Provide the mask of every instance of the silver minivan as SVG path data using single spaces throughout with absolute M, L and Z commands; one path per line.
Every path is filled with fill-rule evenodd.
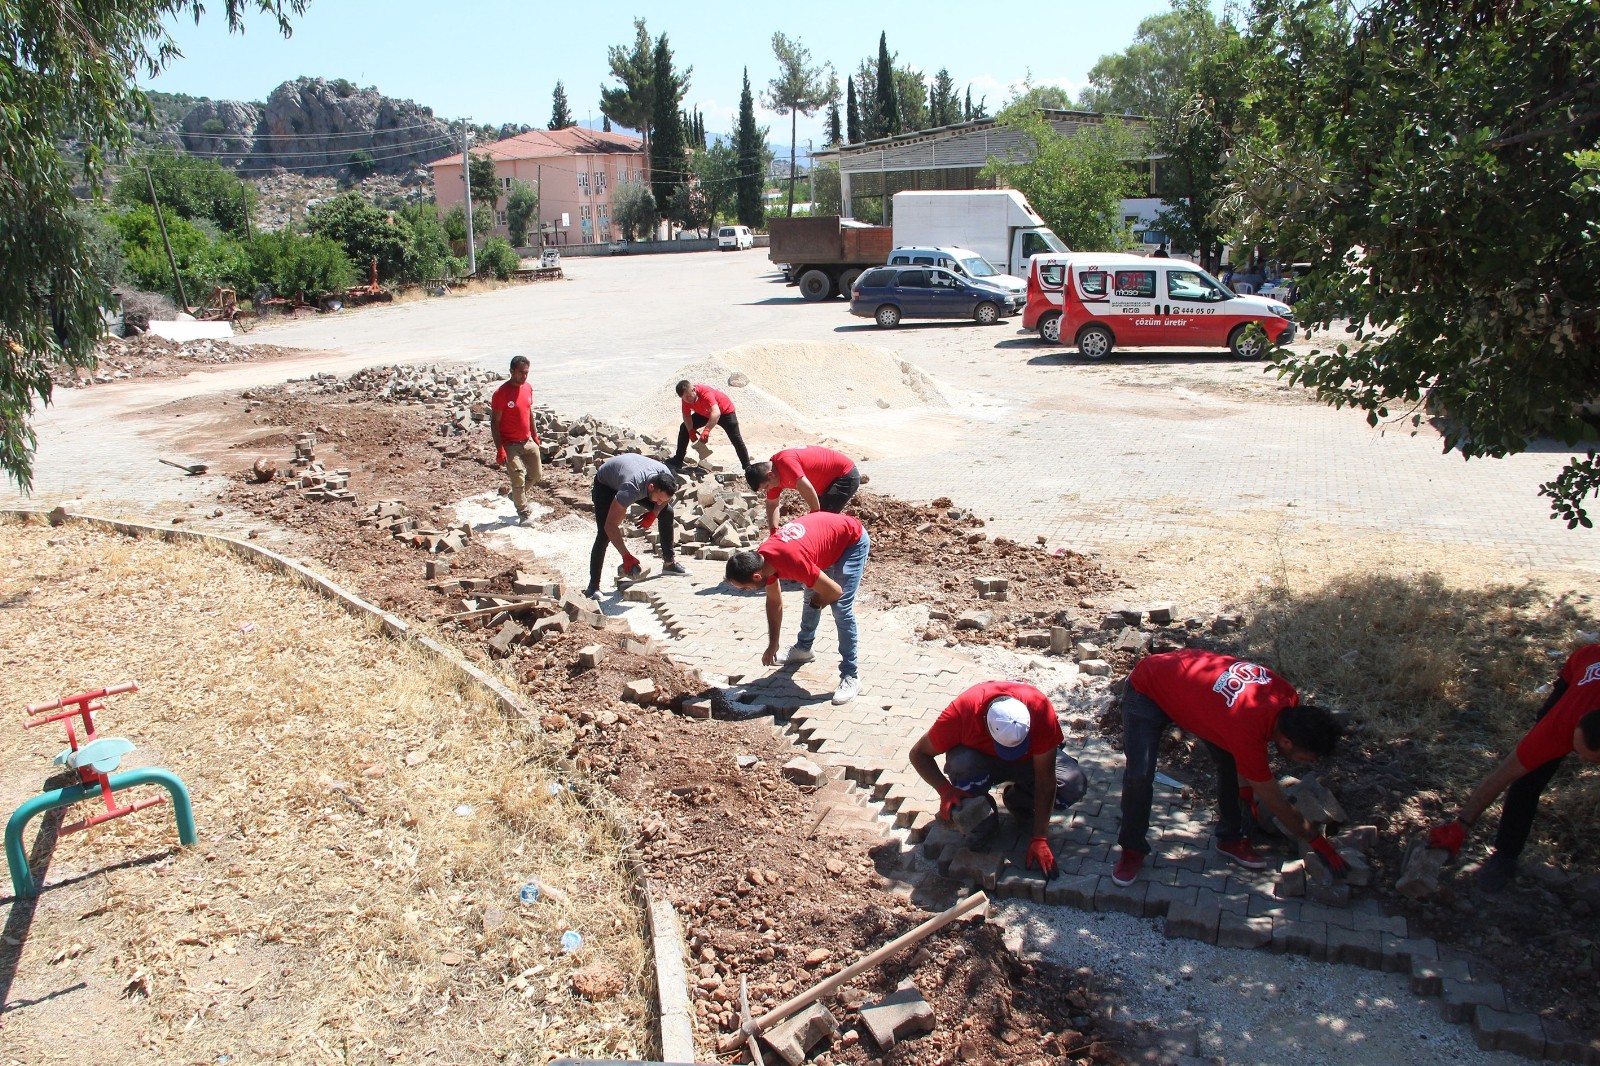
M 956 247 L 930 248 L 901 246 L 892 250 L 887 266 L 925 266 L 942 268 L 984 285 L 997 286 L 1017 296 L 1024 296 L 1027 290 L 1027 281 L 1002 272 L 975 251 Z

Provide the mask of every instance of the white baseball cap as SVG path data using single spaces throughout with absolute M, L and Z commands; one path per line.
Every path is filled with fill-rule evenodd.
M 1026 705 L 1014 697 L 1004 696 L 991 701 L 987 709 L 986 716 L 987 728 L 996 748 L 996 754 L 1001 758 L 1009 760 L 1018 759 L 1027 753 L 1031 714 Z

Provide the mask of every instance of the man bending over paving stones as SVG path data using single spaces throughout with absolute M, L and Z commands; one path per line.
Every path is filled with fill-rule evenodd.
M 1515 749 L 1480 783 L 1460 809 L 1455 821 L 1431 829 L 1428 846 L 1447 850 L 1455 858 L 1476 821 L 1502 792 L 1506 793 L 1492 853 L 1479 869 L 1478 882 L 1490 892 L 1510 884 L 1536 815 L 1540 797 L 1566 756 L 1575 753 L 1582 762 L 1600 764 L 1600 645 L 1589 644 L 1569 656 L 1531 728 Z
M 1294 835 L 1306 841 L 1335 875 L 1343 875 L 1348 865 L 1326 838 L 1287 800 L 1268 766 L 1269 742 L 1293 762 L 1309 763 L 1332 754 L 1341 729 L 1326 709 L 1301 705 L 1295 688 L 1260 665 L 1197 648 L 1148 655 L 1129 674 L 1122 699 L 1125 767 L 1121 805 L 1120 856 L 1111 875 L 1118 886 L 1134 883 L 1150 849 L 1147 840 L 1158 748 L 1168 725 L 1173 723 L 1204 740 L 1216 766 L 1218 819 L 1214 845 L 1219 854 L 1249 869 L 1264 868 L 1269 863 L 1252 848 L 1243 820 L 1242 803 L 1256 816 L 1258 800 Z
M 542 463 L 537 436 L 533 426 L 531 386 L 527 382 L 530 363 L 526 356 L 514 356 L 510 362 L 508 381 L 499 386 L 492 395 L 490 423 L 491 435 L 496 448 L 495 463 L 505 465 L 510 482 L 512 501 L 520 523 L 526 524 L 529 518 L 525 496 L 526 487 L 542 483 Z
M 797 641 L 783 660 L 789 664 L 814 660 L 812 648 L 823 607 L 831 605 L 841 654 L 840 683 L 831 700 L 835 704 L 846 704 L 859 693 L 858 628 L 853 605 L 870 552 L 870 538 L 862 523 L 853 517 L 818 511 L 787 522 L 755 549 L 735 553 L 726 563 L 725 580 L 741 590 L 765 590 L 769 642 L 761 661 L 768 666 L 778 665 L 783 609 L 779 580 L 794 581 L 812 590 L 803 608 Z
M 735 450 L 742 469 L 750 466 L 750 458 L 741 434 L 733 402 L 727 394 L 708 385 L 691 383 L 687 380 L 680 380 L 675 387 L 681 402 L 682 425 L 680 426 L 676 451 L 670 463 L 674 469 L 680 469 L 684 463 L 687 449 L 691 439 L 707 443 L 712 429 L 721 426 Z
M 744 473 L 752 492 L 766 491 L 766 511 L 769 530 L 777 530 L 781 495 L 785 489 L 793 489 L 801 495 L 811 512 L 841 513 L 860 486 L 860 475 L 853 460 L 841 453 L 823 446 L 809 446 L 782 450 L 773 455 L 770 462 L 761 462 L 748 466 Z
M 622 557 L 622 576 L 627 579 L 642 576 L 642 564 L 625 546 L 620 528 L 629 506 L 647 499 L 650 508 L 635 524 L 647 530 L 660 519 L 659 536 L 664 573 L 681 575 L 688 572 L 674 557 L 672 500 L 677 487 L 677 479 L 667 466 L 655 459 L 636 453 L 624 453 L 611 458 L 598 468 L 592 490 L 592 499 L 597 532 L 591 552 L 589 584 L 584 595 L 598 599 L 601 573 L 608 545 L 615 546 Z
M 1065 810 L 1084 796 L 1088 783 L 1076 759 L 1062 750 L 1063 736 L 1054 706 L 1042 691 L 1023 682 L 991 681 L 972 686 L 957 697 L 910 750 L 909 761 L 921 778 L 938 791 L 941 800 L 939 820 L 949 822 L 956 807 L 966 798 L 986 794 L 993 785 L 1009 782 L 1001 797 L 1007 808 L 1020 818 L 1031 820 L 1032 838 L 1025 862 L 1027 868 L 1038 868 L 1047 880 L 1056 876 L 1056 860 L 1046 837 L 1052 811 Z M 943 774 L 934 757 L 946 754 Z

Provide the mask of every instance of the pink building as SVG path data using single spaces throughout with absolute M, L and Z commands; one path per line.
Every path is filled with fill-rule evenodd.
M 493 157 L 502 198 L 516 180 L 535 186 L 540 192 L 539 226 L 530 226 L 529 243 L 537 246 L 540 234 L 549 245 L 605 243 L 613 239 L 610 206 L 612 192 L 622 183 L 643 181 L 647 163 L 639 137 L 572 127 L 556 131 L 538 130 L 473 148 L 473 152 Z M 460 152 L 429 164 L 433 172 L 436 202 L 441 215 L 463 202 L 465 193 Z M 494 235 L 507 236 L 507 221 L 503 198 L 497 208 Z

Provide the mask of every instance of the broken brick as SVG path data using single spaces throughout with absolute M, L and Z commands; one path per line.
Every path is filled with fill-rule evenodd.
M 937 1024 L 933 1010 L 914 983 L 907 981 L 900 984 L 896 991 L 881 1001 L 861 1009 L 861 1019 L 881 1049 L 886 1051 L 902 1040 L 933 1031 Z

